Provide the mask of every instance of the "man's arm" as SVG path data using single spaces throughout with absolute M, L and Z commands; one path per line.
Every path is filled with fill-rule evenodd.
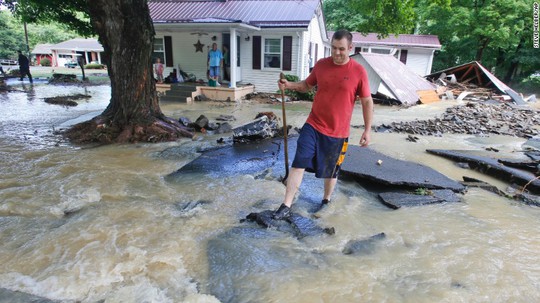
M 278 86 L 280 90 L 283 89 L 283 90 L 288 89 L 300 92 L 306 92 L 310 91 L 313 87 L 308 84 L 305 80 L 297 82 L 290 82 L 285 79 L 280 79 L 282 80 L 278 80 Z
M 362 98 L 360 98 L 360 99 L 362 106 L 363 115 L 364 123 L 364 127 L 365 129 L 361 137 L 360 141 L 360 145 L 363 146 L 368 146 L 370 142 L 370 138 L 372 122 L 373 118 L 373 100 L 371 96 L 368 97 Z

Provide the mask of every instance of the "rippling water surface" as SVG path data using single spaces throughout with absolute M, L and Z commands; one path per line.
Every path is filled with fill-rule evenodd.
M 539 209 L 523 205 L 479 189 L 469 189 L 462 202 L 391 210 L 382 205 L 375 194 L 354 181 L 340 181 L 331 205 L 320 214 L 319 225 L 336 227 L 336 235 L 296 239 L 276 230 L 264 230 L 247 236 L 231 233 L 247 224 L 238 222 L 248 213 L 278 206 L 284 194 L 284 187 L 274 180 L 257 179 L 249 175 L 219 178 L 199 174 L 168 181 L 165 177 L 198 156 L 197 150 L 214 145 L 217 136 L 200 136 L 196 139 L 160 144 L 117 145 L 94 148 L 73 146 L 53 134 L 54 130 L 85 120 L 101 112 L 108 104 L 111 89 L 107 86 L 87 87 L 38 85 L 15 86 L 20 92 L 0 93 L 0 163 L 0 288 L 4 290 L 0 301 L 15 302 L 19 292 L 64 302 L 227 302 L 540 302 Z M 465 135 L 446 135 L 442 137 L 423 137 L 416 143 L 405 141 L 406 135 L 373 133 L 373 148 L 396 158 L 423 163 L 458 181 L 464 175 L 483 179 L 505 190 L 507 184 L 473 171 L 463 170 L 447 160 L 424 153 L 426 148 L 483 149 L 488 146 L 499 148 L 504 156 L 519 158 L 523 139 L 502 137 L 477 138 Z M 271 110 L 280 115 L 280 104 L 202 102 L 194 104 L 162 104 L 163 112 L 172 117 L 186 116 L 193 120 L 203 113 L 212 120 L 221 114 L 233 114 L 237 119 L 232 126 L 248 122 L 258 112 Z M 442 103 L 405 109 L 377 106 L 375 124 L 432 117 L 441 114 L 449 104 Z M 360 255 L 343 255 L 342 250 L 348 241 L 365 238 L 380 232 L 387 234 L 370 252 Z M 80 101 L 78 106 L 69 108 L 46 104 L 42 98 L 79 93 L 92 95 L 91 99 Z M 287 121 L 300 128 L 309 111 L 309 103 L 287 104 Z M 362 125 L 360 106 L 353 116 L 353 124 Z M 352 129 L 351 143 L 358 143 L 360 130 Z M 192 209 L 183 206 L 196 202 Z M 313 190 L 302 186 L 301 191 Z

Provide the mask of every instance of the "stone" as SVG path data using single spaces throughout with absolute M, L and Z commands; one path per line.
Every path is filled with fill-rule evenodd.
M 250 122 L 240 126 L 233 129 L 233 142 L 246 142 L 263 139 L 275 137 L 279 131 L 279 127 L 277 122 L 277 118 L 271 118 L 267 115 L 261 115 L 254 120 Z
M 377 244 L 381 241 L 386 238 L 386 234 L 382 232 L 372 236 L 368 238 L 357 240 L 352 240 L 347 243 L 342 251 L 343 254 L 348 255 L 363 255 L 374 254 Z

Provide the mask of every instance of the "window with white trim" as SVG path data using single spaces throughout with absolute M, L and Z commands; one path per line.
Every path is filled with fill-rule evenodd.
M 282 46 L 281 39 L 277 38 L 264 38 L 264 51 L 263 56 L 264 68 L 281 68 Z

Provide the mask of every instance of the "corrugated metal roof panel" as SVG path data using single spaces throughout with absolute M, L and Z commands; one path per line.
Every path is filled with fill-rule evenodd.
M 228 0 L 223 2 L 219 1 L 149 1 L 150 15 L 155 22 L 170 22 L 182 20 L 182 22 L 189 22 L 186 20 L 213 18 L 219 19 L 238 20 L 247 24 L 256 24 L 261 23 L 271 25 L 277 27 L 286 27 L 290 26 L 290 22 L 299 22 L 299 24 L 307 26 L 315 14 L 319 4 L 319 0 Z
M 377 74 L 388 88 L 401 103 L 409 105 L 416 104 L 419 99 L 417 91 L 420 90 L 435 90 L 436 86 L 413 72 L 404 64 L 391 55 L 387 55 L 370 53 L 360 53 L 350 57 L 363 64 L 367 63 Z
M 353 32 L 353 43 L 357 44 L 395 46 L 425 47 L 430 48 L 440 49 L 441 45 L 439 41 L 438 36 L 434 35 L 421 35 L 405 34 L 401 34 L 396 37 L 395 35 L 391 35 L 385 38 L 381 39 L 378 38 L 376 33 L 370 33 L 365 36 L 357 32 Z M 331 37 L 335 32 L 329 31 L 327 36 Z

